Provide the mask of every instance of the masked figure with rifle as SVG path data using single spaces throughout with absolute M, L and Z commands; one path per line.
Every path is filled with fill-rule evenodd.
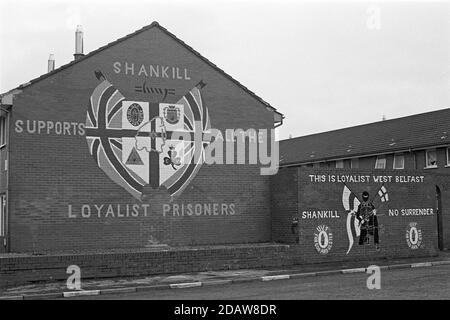
M 361 233 L 360 231 L 359 245 L 363 245 L 366 241 L 367 244 L 370 241 L 369 236 L 370 235 L 374 237 L 374 242 L 378 251 L 379 249 L 378 221 L 376 214 L 376 210 L 374 204 L 369 199 L 369 194 L 366 190 L 362 194 L 362 202 L 358 206 L 356 214 L 356 217 L 359 221 Z

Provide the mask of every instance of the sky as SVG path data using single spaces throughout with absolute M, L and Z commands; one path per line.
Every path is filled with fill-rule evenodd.
M 41 75 L 47 71 L 47 60 L 50 53 L 55 54 L 56 68 L 71 61 L 74 53 L 74 31 L 79 23 L 84 28 L 84 51 L 87 53 L 156 21 L 243 84 L 285 115 L 284 123 L 278 130 L 278 138 L 283 139 L 326 131 L 367 123 L 450 107 L 450 1 L 429 2 L 385 1 L 377 2 L 345 1 L 234 0 L 230 1 L 172 0 L 85 0 L 72 1 L 42 0 L 0 0 L 0 92 L 4 92 Z

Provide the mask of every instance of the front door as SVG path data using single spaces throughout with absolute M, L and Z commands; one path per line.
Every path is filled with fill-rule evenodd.
M 437 222 L 438 242 L 438 246 L 439 250 L 443 250 L 444 248 L 443 241 L 443 237 L 442 218 L 442 208 L 441 193 L 440 189 L 437 185 L 436 188 L 436 202 Z
M 6 207 L 7 209 L 6 200 L 6 195 L 4 194 L 0 194 L 0 253 L 4 253 L 7 249 L 6 245 L 7 225 L 7 212 Z

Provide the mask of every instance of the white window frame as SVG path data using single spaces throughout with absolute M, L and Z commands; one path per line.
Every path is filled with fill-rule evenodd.
M 386 165 L 387 159 L 386 161 L 386 156 L 382 155 L 384 156 L 377 156 L 375 165 L 375 169 L 386 169 Z M 380 164 L 383 163 L 383 165 L 381 166 L 378 165 Z
M 341 169 L 345 168 L 344 167 L 344 160 L 336 160 L 336 168 Z
M 450 151 L 450 147 L 447 147 L 446 150 L 446 166 L 450 166 L 450 157 L 449 153 Z
M 405 158 L 404 154 L 394 154 L 393 165 L 393 169 L 404 169 L 405 167 Z M 403 159 L 401 164 L 403 164 L 399 167 L 396 167 L 396 160 L 398 159 L 401 158 Z
M 425 168 L 436 168 L 438 167 L 437 162 L 437 153 L 436 149 L 427 149 L 429 150 L 425 150 Z M 428 164 L 429 154 L 430 152 L 434 152 L 435 154 L 436 164 L 434 165 L 430 165 Z

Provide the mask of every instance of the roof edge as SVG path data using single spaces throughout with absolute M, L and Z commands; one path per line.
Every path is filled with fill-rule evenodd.
M 155 26 L 159 26 L 158 22 L 154 21 L 149 25 L 144 27 L 116 40 L 98 48 L 82 56 L 75 60 L 73 60 L 53 70 L 42 75 L 16 87 L 16 88 L 9 90 L 6 94 L 16 89 L 22 89 L 27 87 L 49 77 L 80 62 L 104 50 L 124 41 L 129 38 L 150 29 Z
M 278 142 L 282 143 L 280 142 L 294 141 L 303 138 L 315 136 L 319 135 L 332 133 L 340 131 L 348 130 L 356 128 L 383 123 L 389 122 L 396 121 L 403 119 L 420 116 L 429 114 L 437 112 L 441 112 L 446 110 L 450 110 L 450 107 L 446 107 L 441 109 L 429 111 L 421 113 L 414 114 L 391 119 L 372 122 L 369 123 L 346 127 L 333 130 L 326 131 L 305 135 L 292 138 L 283 139 Z
M 118 44 L 128 39 L 152 28 L 157 27 L 194 54 L 207 64 L 230 80 L 265 106 L 269 108 L 273 111 L 279 114 L 284 118 L 284 115 L 271 105 L 230 75 L 209 60 L 165 28 L 160 25 L 157 21 L 153 21 L 150 25 L 145 26 L 127 35 L 98 48 L 79 58 L 59 67 L 50 72 L 46 73 L 4 93 L 5 94 L 0 94 L 1 97 L 17 89 L 22 89 L 34 84 L 72 66 L 100 52 Z

